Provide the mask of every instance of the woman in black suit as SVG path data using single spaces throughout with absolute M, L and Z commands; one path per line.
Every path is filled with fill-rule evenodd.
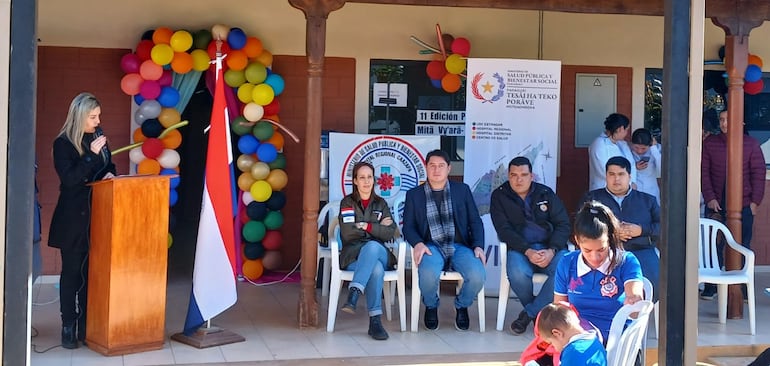
M 60 180 L 60 194 L 53 216 L 49 233 L 49 246 L 60 249 L 62 262 L 60 282 L 60 306 L 62 322 L 62 346 L 69 349 L 78 348 L 78 341 L 85 341 L 85 317 L 87 297 L 88 257 L 90 229 L 91 188 L 88 184 L 95 181 L 114 177 L 115 167 L 111 160 L 106 138 L 99 127 L 101 110 L 99 101 L 91 93 L 81 93 L 72 100 L 65 122 L 53 145 L 53 156 L 55 169 Z

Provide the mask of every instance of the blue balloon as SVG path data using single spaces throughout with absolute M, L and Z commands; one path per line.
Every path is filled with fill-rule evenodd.
M 247 36 L 242 29 L 235 27 L 230 29 L 227 37 L 227 41 L 229 45 L 232 50 L 238 50 L 242 49 L 245 45 L 247 40 Z
M 134 95 L 134 101 L 137 105 L 141 105 L 145 98 L 140 95 L 142 94 L 138 94 Z
M 247 134 L 240 137 L 238 141 L 238 147 L 239 151 L 243 154 L 254 154 L 257 150 L 260 145 L 256 137 L 250 134 Z
M 280 95 L 283 91 L 285 87 L 285 83 L 283 79 L 280 75 L 276 74 L 269 74 L 265 80 L 264 83 L 272 87 L 273 91 L 276 96 Z
M 744 76 L 745 81 L 750 82 L 755 82 L 762 78 L 762 71 L 760 67 L 756 65 L 751 64 L 746 68 L 745 77 Z
M 177 190 L 172 189 L 171 191 L 170 189 L 169 200 L 169 206 L 173 206 L 177 203 L 178 199 L 178 193 L 175 191 Z
M 162 87 L 161 92 L 157 99 L 161 106 L 168 108 L 175 107 L 179 101 L 180 97 L 179 92 L 174 88 L 170 86 Z
M 160 175 L 175 175 L 177 176 L 171 178 L 170 181 L 170 188 L 173 190 L 179 186 L 180 180 L 179 174 L 173 169 L 162 169 L 160 173 Z
M 442 89 L 441 80 L 439 79 L 431 79 L 431 83 L 435 88 Z
M 277 156 L 277 151 L 274 145 L 270 143 L 263 143 L 258 146 L 257 152 L 257 156 L 260 162 L 264 162 L 269 164 L 275 160 Z

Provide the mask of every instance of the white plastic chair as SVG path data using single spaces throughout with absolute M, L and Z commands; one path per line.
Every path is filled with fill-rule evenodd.
M 412 284 L 411 329 L 412 332 L 417 332 L 420 311 L 421 295 L 419 284 L 418 266 L 413 263 L 411 267 Z M 483 285 L 477 296 L 479 320 L 479 332 L 485 332 L 485 301 L 484 288 Z M 460 273 L 455 271 L 442 271 L 440 277 L 440 281 L 458 281 L 457 289 L 461 288 L 463 281 L 463 279 Z M 413 252 L 410 245 L 410 255 L 413 259 Z
M 327 332 L 333 332 L 338 308 L 338 304 L 343 281 L 351 281 L 355 272 L 340 269 L 339 257 L 340 247 L 340 243 L 338 238 L 339 226 L 338 220 L 335 216 L 330 222 L 330 228 L 329 247 L 331 251 L 331 277 L 327 323 Z M 400 328 L 402 332 L 406 331 L 405 275 L 404 265 L 406 249 L 403 241 L 396 241 L 397 249 L 397 260 L 396 269 L 385 271 L 383 291 L 385 299 L 382 306 L 385 308 L 386 316 L 389 321 L 392 319 L 391 310 L 391 305 L 393 302 L 390 287 L 390 282 L 396 282 L 398 294 L 400 319 Z
M 728 284 L 746 284 L 747 290 L 749 321 L 751 335 L 755 335 L 756 322 L 754 283 L 754 275 L 755 257 L 753 251 L 736 242 L 731 233 L 725 225 L 718 221 L 701 217 L 699 236 L 699 253 L 698 260 L 699 264 L 698 277 L 698 283 L 712 283 L 717 285 L 718 309 L 720 323 L 726 323 Z M 723 234 L 725 243 L 732 249 L 744 256 L 745 262 L 742 269 L 725 271 L 719 266 L 717 254 L 717 245 L 719 238 L 719 233 Z
M 507 244 L 504 242 L 500 242 L 499 246 L 500 266 L 500 279 L 498 299 L 497 319 L 496 330 L 501 331 L 503 330 L 505 317 L 510 291 L 510 285 L 507 274 Z M 541 286 L 548 278 L 547 274 L 539 273 L 535 273 L 532 278 L 533 284 L 535 289 L 539 285 Z
M 331 251 L 330 246 L 323 247 L 319 240 L 317 248 L 317 265 L 320 265 L 321 259 L 323 258 L 322 282 L 322 296 L 328 296 L 331 272 Z M 319 231 L 328 218 L 329 220 L 329 229 L 331 226 L 331 220 L 335 219 L 339 213 L 340 201 L 329 201 L 321 210 L 317 219 L 317 227 Z M 327 230 L 327 238 L 331 238 L 332 230 Z M 330 243 L 329 239 L 326 243 Z
M 646 336 L 646 332 L 650 314 L 654 307 L 653 302 L 646 300 L 641 300 L 632 305 L 625 305 L 619 309 L 613 318 L 607 342 L 607 365 L 629 366 L 635 364 L 637 354 L 639 351 L 644 352 L 643 341 Z M 630 319 L 630 323 L 626 328 L 626 322 Z M 632 315 L 637 315 L 633 319 Z
M 652 283 L 645 277 L 643 277 L 643 283 L 644 299 L 646 300 L 653 301 L 654 297 L 654 291 Z M 657 321 L 659 318 L 659 302 L 654 302 L 653 322 L 652 322 L 655 327 L 655 339 L 658 339 L 659 325 L 658 327 Z

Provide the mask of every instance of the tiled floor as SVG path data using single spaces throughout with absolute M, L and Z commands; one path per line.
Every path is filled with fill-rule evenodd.
M 237 365 L 276 364 L 287 365 L 311 363 L 316 364 L 338 364 L 343 362 L 348 365 L 426 363 L 439 364 L 466 361 L 487 365 L 511 365 L 532 338 L 531 331 L 521 336 L 495 331 L 497 298 L 486 298 L 486 333 L 478 333 L 477 306 L 470 307 L 471 331 L 458 333 L 453 327 L 454 313 L 451 304 L 451 289 L 447 287 L 442 296 L 443 303 L 440 308 L 440 330 L 433 332 L 422 330 L 418 333 L 400 332 L 397 305 L 393 309 L 393 320 L 383 322 L 391 337 L 386 341 L 374 341 L 366 334 L 368 319 L 364 310 L 353 316 L 339 311 L 334 333 L 326 333 L 326 299 L 318 293 L 320 325 L 318 329 L 300 330 L 297 326 L 297 308 L 299 284 L 295 283 L 256 287 L 246 283 L 238 283 L 239 298 L 237 304 L 214 320 L 216 324 L 246 337 L 245 342 L 204 349 L 197 349 L 168 339 L 170 335 L 182 330 L 190 289 L 189 279 L 172 279 L 168 288 L 166 326 L 167 341 L 161 350 L 121 356 L 105 357 L 87 348 L 68 350 L 57 347 L 43 353 L 32 352 L 32 366 L 95 365 L 103 366 L 219 364 L 230 363 Z M 749 336 L 747 315 L 744 320 L 728 320 L 726 325 L 719 324 L 717 317 L 717 302 L 700 301 L 699 345 L 723 345 L 770 344 L 770 329 L 765 320 L 770 318 L 770 297 L 763 294 L 762 289 L 770 283 L 770 273 L 757 273 L 757 336 Z M 60 334 L 58 291 L 54 284 L 36 284 L 33 289 L 33 309 L 32 324 L 39 333 L 32 342 L 37 352 L 59 344 Z M 505 328 L 522 308 L 517 301 L 509 301 Z M 649 347 L 656 347 L 656 340 L 649 338 Z M 431 355 L 422 358 L 410 355 Z M 407 305 L 410 297 L 407 290 Z

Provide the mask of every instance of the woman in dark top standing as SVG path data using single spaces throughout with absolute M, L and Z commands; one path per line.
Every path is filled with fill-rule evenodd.
M 49 246 L 60 249 L 62 264 L 60 280 L 60 307 L 62 322 L 62 346 L 69 349 L 78 348 L 78 341 L 85 341 L 85 323 L 87 296 L 88 258 L 90 230 L 91 188 L 88 184 L 100 180 L 114 177 L 115 167 L 111 160 L 106 138 L 99 127 L 101 110 L 99 101 L 91 93 L 81 93 L 72 100 L 65 122 L 53 145 L 53 156 L 55 169 L 60 180 L 60 194 L 53 216 L 49 233 Z
M 366 162 L 358 162 L 353 169 L 353 193 L 341 200 L 339 220 L 341 231 L 342 250 L 340 254 L 340 268 L 355 271 L 349 286 L 349 294 L 347 302 L 343 305 L 342 310 L 349 313 L 355 313 L 358 297 L 365 292 L 370 321 L 368 335 L 377 340 L 384 340 L 389 337 L 381 322 L 382 306 L 381 308 L 384 271 L 393 267 L 396 261 L 394 255 L 382 244 L 393 239 L 396 232 L 396 226 L 386 201 L 374 193 L 375 179 L 373 166 Z

